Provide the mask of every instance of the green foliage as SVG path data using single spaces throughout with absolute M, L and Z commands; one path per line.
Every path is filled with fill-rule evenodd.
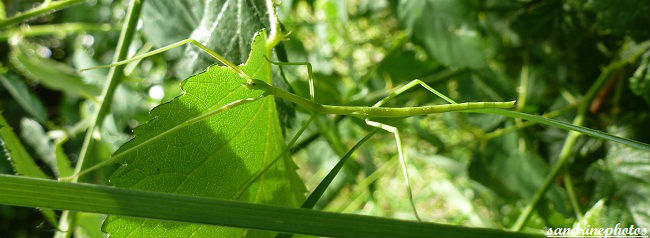
M 629 36 L 638 41 L 643 41 L 650 38 L 650 34 L 647 29 L 647 27 L 638 23 L 650 21 L 650 16 L 647 14 L 650 10 L 650 6 L 648 3 L 641 1 L 626 1 L 604 0 L 593 0 L 588 2 L 588 8 L 596 13 L 597 17 L 596 25 L 600 28 L 609 31 L 619 36 Z
M 71 95 L 76 95 L 91 98 L 99 95 L 101 90 L 100 88 L 86 82 L 77 74 L 76 70 L 67 65 L 48 58 L 43 58 L 37 54 L 38 47 L 21 41 L 12 49 L 10 57 L 12 65 L 22 72 L 26 76 L 35 81 L 41 83 L 51 89 L 63 91 Z
M 0 113 L 0 140 L 6 156 L 10 161 L 16 174 L 25 176 L 41 178 L 48 178 L 48 177 L 35 162 L 20 141 L 13 131 L 13 130 L 2 115 Z M 41 211 L 50 224 L 56 224 L 56 216 L 53 210 L 47 209 L 41 209 Z
M 5 9 L 4 4 L 5 3 L 0 2 L 0 20 L 5 19 L 6 17 Z
M 45 109 L 43 105 L 35 95 L 29 92 L 27 87 L 23 81 L 22 81 L 16 76 L 12 74 L 0 74 L 0 81 L 6 90 L 11 94 L 18 104 L 39 121 L 44 122 L 47 120 L 47 115 Z
M 376 129 L 368 126 L 361 115 L 317 115 L 311 124 L 304 124 L 319 107 L 304 101 L 299 105 L 272 95 L 242 105 L 221 107 L 234 101 L 261 95 L 263 90 L 250 90 L 241 85 L 246 79 L 223 67 L 193 44 L 132 62 L 109 77 L 110 68 L 80 72 L 77 70 L 111 63 L 117 52 L 128 58 L 191 37 L 243 68 L 249 75 L 306 99 L 310 98 L 306 66 L 270 66 L 263 55 L 274 61 L 307 62 L 313 65 L 316 104 L 369 107 L 417 78 L 458 102 L 517 101 L 515 109 L 433 114 L 384 120 L 399 130 L 409 172 L 414 204 L 424 222 L 451 224 L 426 235 L 441 235 L 446 231 L 476 232 L 475 236 L 504 236 L 504 231 L 468 229 L 460 226 L 506 229 L 520 222 L 524 231 L 539 232 L 543 227 L 608 226 L 619 223 L 650 227 L 648 190 L 650 110 L 650 33 L 647 29 L 649 1 L 592 0 L 588 1 L 442 0 L 325 0 L 203 1 L 145 0 L 141 15 L 128 19 L 125 9 L 136 0 L 91 1 L 73 0 L 46 1 L 12 0 L 0 3 L 0 107 L 7 122 L 0 128 L 5 144 L 15 148 L 0 161 L 0 172 L 11 173 L 16 170 L 5 158 L 21 157 L 18 168 L 69 182 L 80 157 L 85 157 L 84 166 L 107 165 L 80 176 L 82 182 L 120 187 L 112 188 L 84 185 L 20 178 L 19 192 L 30 195 L 30 199 L 14 197 L 11 204 L 37 206 L 54 201 L 58 208 L 103 212 L 99 215 L 63 211 L 77 222 L 71 229 L 52 228 L 38 210 L 0 206 L 0 235 L 11 237 L 32 236 L 84 237 L 179 236 L 216 236 L 257 237 L 292 232 L 331 236 L 344 234 L 370 236 L 355 219 L 377 219 L 346 214 L 370 215 L 388 223 L 368 223 L 369 232 L 407 236 L 417 232 L 398 220 L 415 220 L 405 188 L 393 134 L 380 130 L 366 141 L 364 137 Z M 396 108 L 439 105 L 447 102 L 417 86 L 392 99 L 381 107 Z M 264 35 L 253 36 L 262 29 L 270 33 L 274 22 L 280 24 L 275 32 L 289 34 L 273 48 L 265 49 Z M 185 202 L 170 211 L 159 199 L 182 195 Z M 251 179 L 276 156 L 280 160 L 260 179 Z M 225 210 L 206 209 L 201 203 L 218 198 Z M 345 214 L 295 209 L 304 203 L 310 190 L 309 208 Z M 306 128 L 293 147 L 287 143 L 301 128 Z M 271 3 L 275 3 L 279 22 L 272 19 Z M 250 213 L 229 212 L 236 204 Z M 6 143 L 12 125 L 18 136 Z M 80 197 L 87 197 L 111 203 L 90 203 Z M 315 229 L 310 219 L 324 223 Z M 120 32 L 120 24 L 134 30 Z M 148 210 L 149 202 L 160 207 Z M 106 99 L 99 93 L 112 92 Z M 5 192 L 15 187 L 0 186 Z M 363 146 L 354 146 L 363 138 Z
M 603 213 L 603 209 L 605 202 L 604 200 L 600 200 L 590 208 L 585 214 L 583 218 L 575 223 L 574 226 L 576 228 L 584 228 L 589 226 L 594 227 L 601 227 L 602 225 L 601 221 Z
M 258 97 L 262 92 L 249 90 L 242 86 L 243 80 L 232 70 L 214 65 L 205 72 L 191 77 L 183 82 L 183 95 L 151 111 L 152 120 L 134 130 L 135 138 L 121 147 L 115 154 L 125 164 L 111 178 L 111 183 L 118 187 L 227 199 L 288 206 L 297 206 L 303 199 L 304 186 L 295 172 L 296 168 L 290 158 L 285 158 L 246 190 L 241 198 L 234 197 L 251 176 L 283 151 L 283 139 L 273 98 L 268 97 L 255 102 L 237 107 L 207 118 L 206 114 L 235 100 Z M 215 235 L 233 237 L 245 234 L 258 237 L 270 235 L 238 229 L 226 229 L 222 227 L 203 227 L 199 225 L 137 219 L 122 217 L 109 217 L 103 229 L 113 237 L 156 236 L 182 237 L 193 235 L 203 237 Z M 266 35 L 262 32 L 254 38 L 250 59 L 240 68 L 252 77 L 271 83 L 270 65 L 264 57 Z M 167 232 L 159 233 L 159 226 L 166 227 Z
M 635 71 L 632 77 L 629 78 L 630 84 L 630 88 L 633 93 L 643 98 L 647 104 L 650 104 L 650 93 L 648 93 L 650 90 L 650 50 L 642 56 L 642 59 L 638 67 Z
M 0 129 L 3 147 L 8 159 L 10 160 L 17 174 L 22 175 L 34 177 L 45 178 L 49 177 L 38 167 L 30 155 L 26 150 L 18 138 L 13 131 L 11 127 L 4 118 L 4 117 L 0 115 Z
M 476 69 L 486 67 L 486 63 L 480 35 L 476 28 L 478 17 L 478 13 L 472 5 L 474 2 L 467 0 L 456 1 L 452 0 L 428 0 L 424 1 L 400 1 L 397 11 L 398 17 L 415 40 L 421 43 L 428 51 L 432 56 L 442 63 L 448 66 L 459 67 L 467 67 Z
M 588 173 L 588 177 L 596 182 L 596 187 L 595 196 L 607 198 L 605 205 L 601 222 L 606 225 L 614 225 L 619 222 L 627 225 L 632 224 L 642 227 L 646 227 L 650 226 L 650 214 L 647 212 L 650 208 L 650 202 L 646 196 L 650 191 L 650 179 L 647 175 L 650 170 L 650 153 L 626 147 L 608 143 L 608 151 L 603 160 L 599 160 L 590 167 Z M 633 133 L 628 125 L 624 124 L 623 121 L 610 127 L 610 132 L 621 135 L 629 135 Z
M 164 0 L 162 1 L 146 1 L 142 15 L 144 30 L 156 47 L 162 47 L 181 40 L 192 38 L 221 54 L 236 64 L 244 63 L 249 55 L 252 36 L 260 29 L 269 25 L 264 1 L 218 1 Z M 208 66 L 214 63 L 214 59 L 202 53 L 200 49 L 193 47 L 188 47 L 182 52 L 178 50 L 174 52 L 175 57 L 181 57 L 175 69 L 180 78 L 184 78 L 202 71 Z

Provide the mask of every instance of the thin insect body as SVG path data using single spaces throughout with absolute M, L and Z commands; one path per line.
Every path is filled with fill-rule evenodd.
M 484 109 L 494 108 L 507 109 L 511 108 L 515 105 L 515 101 L 505 102 L 471 102 L 452 104 L 411 107 L 401 107 L 397 108 L 391 107 L 375 107 L 353 106 L 347 106 L 327 105 L 315 103 L 292 93 L 283 90 L 274 86 L 270 85 L 263 81 L 255 79 L 249 84 L 244 85 L 251 89 L 258 89 L 264 91 L 270 95 L 276 96 L 287 100 L 302 106 L 314 112 L 322 114 L 330 114 L 355 116 L 363 118 L 387 117 L 390 118 L 407 117 L 446 112 L 463 112 Z
M 295 141 L 303 132 L 316 115 L 327 114 L 347 115 L 364 119 L 367 124 L 394 134 L 403 175 L 411 207 L 417 220 L 421 221 L 417 211 L 413 196 L 408 174 L 406 156 L 403 150 L 399 131 L 396 127 L 370 120 L 372 118 L 400 118 L 446 112 L 464 112 L 498 108 L 503 109 L 512 108 L 516 102 L 479 102 L 457 103 L 419 80 L 414 80 L 376 103 L 371 107 L 326 105 L 315 102 L 311 63 L 303 62 L 273 62 L 266 58 L 270 63 L 280 65 L 303 65 L 307 66 L 309 77 L 310 100 L 304 98 L 271 85 L 261 80 L 251 78 L 237 66 L 233 64 L 220 55 L 193 39 L 186 39 L 156 50 L 141 54 L 126 60 L 103 66 L 92 67 L 84 70 L 112 67 L 133 62 L 187 44 L 195 45 L 245 79 L 242 86 L 249 89 L 265 91 L 258 97 L 241 99 L 218 108 L 210 110 L 194 117 L 155 137 L 160 137 L 201 121 L 213 115 L 243 104 L 255 101 L 266 96 L 272 95 L 290 101 L 311 111 L 312 116 L 301 128 L 291 141 L 284 151 L 252 177 L 234 196 L 239 197 L 252 184 L 285 154 L 289 151 Z M 440 105 L 396 108 L 395 107 L 379 107 L 396 96 L 417 85 L 421 85 L 430 92 L 440 97 L 450 104 Z M 114 155 L 109 159 L 73 176 L 77 177 L 116 161 L 147 143 L 146 141 L 120 153 Z
M 386 107 L 382 108 L 376 107 L 350 106 L 325 105 L 314 102 L 266 83 L 263 81 L 251 78 L 237 66 L 232 63 L 219 54 L 215 52 L 198 42 L 192 39 L 187 39 L 169 45 L 131 58 L 126 60 L 107 65 L 99 66 L 83 69 L 81 71 L 103 68 L 108 68 L 128 63 L 161 53 L 186 44 L 191 44 L 198 47 L 223 64 L 230 68 L 247 81 L 243 85 L 250 89 L 256 89 L 265 91 L 265 95 L 272 95 L 287 100 L 304 107 L 313 112 L 321 114 L 332 114 L 356 116 L 361 118 L 384 117 L 407 117 L 446 112 L 463 112 L 477 110 L 494 108 L 507 109 L 514 107 L 515 101 L 505 102 L 473 102 L 453 104 L 396 108 Z

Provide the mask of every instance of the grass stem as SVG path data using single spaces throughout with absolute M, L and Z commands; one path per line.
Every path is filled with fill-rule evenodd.
M 74 172 L 76 174 L 86 167 L 87 159 L 90 155 L 94 141 L 93 134 L 100 128 L 105 116 L 110 108 L 115 90 L 123 74 L 124 66 L 118 66 L 110 69 L 105 86 L 100 97 L 101 103 L 99 108 L 94 115 L 86 134 Z M 115 62 L 126 59 L 128 55 L 128 48 L 134 36 L 141 10 L 144 0 L 131 0 L 125 22 L 123 24 L 120 36 L 118 41 L 116 53 L 113 61 Z M 60 218 L 58 231 L 55 234 L 55 238 L 64 238 L 69 237 L 72 229 L 71 222 L 74 216 L 70 211 L 64 211 Z M 75 176 L 71 182 L 76 183 L 80 178 Z
M 72 5 L 80 3 L 87 0 L 61 0 L 59 1 L 46 1 L 39 6 L 22 13 L 19 13 L 11 17 L 1 20 L 0 21 L 0 29 L 2 29 L 15 25 L 19 23 L 41 15 L 45 14 L 68 7 Z

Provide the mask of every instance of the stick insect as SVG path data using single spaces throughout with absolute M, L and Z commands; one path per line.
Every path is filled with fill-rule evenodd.
M 297 140 L 317 115 L 331 114 L 352 116 L 365 120 L 365 124 L 393 134 L 395 140 L 402 173 L 411 207 L 417 220 L 421 220 L 414 201 L 407 168 L 407 159 L 401 141 L 399 129 L 393 126 L 378 122 L 373 118 L 399 118 L 445 112 L 464 112 L 496 108 L 505 109 L 512 108 L 516 102 L 472 102 L 458 103 L 442 94 L 418 79 L 412 81 L 380 100 L 371 107 L 355 106 L 326 105 L 316 102 L 313 82 L 312 67 L 309 62 L 273 62 L 266 56 L 268 62 L 280 66 L 306 66 L 308 70 L 309 90 L 309 100 L 271 85 L 261 80 L 250 77 L 237 66 L 199 42 L 193 39 L 186 39 L 155 50 L 150 51 L 125 60 L 106 65 L 83 69 L 81 71 L 103 68 L 114 67 L 143 59 L 187 44 L 194 45 L 246 80 L 241 86 L 251 90 L 260 90 L 264 92 L 260 97 L 240 99 L 205 113 L 201 116 L 182 123 L 162 134 L 170 133 L 200 121 L 208 117 L 238 106 L 255 101 L 267 96 L 273 96 L 281 98 L 303 107 L 312 112 L 311 116 L 301 127 L 299 131 L 295 134 L 282 152 L 247 181 L 243 187 L 234 195 L 233 200 L 238 198 L 278 160 L 289 152 Z M 423 87 L 430 92 L 446 101 L 448 104 L 440 105 L 396 108 L 392 107 L 381 107 L 385 103 L 404 92 L 419 85 Z M 80 176 L 111 163 L 118 161 L 128 150 L 122 153 L 113 155 L 111 159 L 102 162 L 92 167 L 63 180 Z

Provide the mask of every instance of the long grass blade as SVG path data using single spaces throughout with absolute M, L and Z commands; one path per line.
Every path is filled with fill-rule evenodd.
M 474 112 L 482 113 L 486 113 L 510 117 L 515 118 L 519 118 L 530 121 L 555 127 L 566 130 L 575 131 L 594 137 L 626 145 L 641 150 L 650 151 L 650 145 L 633 140 L 620 137 L 596 130 L 580 126 L 577 126 L 570 123 L 548 118 L 514 111 L 499 109 L 482 109 Z
M 309 196 L 302 205 L 301 208 L 306 208 L 310 209 L 314 207 L 317 202 L 324 193 L 334 179 L 345 163 L 357 149 L 374 135 L 378 130 L 376 129 L 371 131 L 349 150 L 330 171 Z
M 546 237 L 542 234 L 534 234 L 483 228 L 473 228 L 422 222 L 424 223 L 350 214 L 340 214 L 306 209 L 290 208 L 215 199 L 116 188 L 107 186 L 77 183 L 67 183 L 50 180 L 8 175 L 0 175 L 0 204 L 31 207 L 40 207 L 137 217 L 236 227 L 332 237 L 540 237 Z

